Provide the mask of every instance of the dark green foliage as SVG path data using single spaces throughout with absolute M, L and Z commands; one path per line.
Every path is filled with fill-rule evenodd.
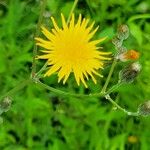
M 12 96 L 12 105 L 9 111 L 2 114 L 3 122 L 0 126 L 0 150 L 150 150 L 150 117 L 131 117 L 116 109 L 104 98 L 83 98 L 79 99 L 71 97 L 58 96 L 55 94 L 46 90 L 39 86 L 34 84 L 26 87 Z M 111 95 L 120 105 L 130 110 L 136 111 L 140 104 L 150 99 L 150 37 L 150 13 L 149 0 L 87 0 L 80 0 L 75 11 L 76 17 L 80 12 L 84 16 L 96 21 L 96 25 L 100 25 L 100 29 L 97 33 L 96 37 L 102 37 L 107 35 L 108 39 L 104 42 L 103 46 L 106 51 L 111 51 L 115 54 L 115 49 L 111 41 L 115 35 L 117 27 L 122 24 L 127 24 L 130 29 L 130 36 L 125 42 L 126 49 L 134 49 L 140 52 L 140 58 L 139 60 L 142 65 L 142 71 L 136 80 L 131 84 L 121 86 Z M 17 85 L 21 81 L 29 77 L 30 75 L 32 63 L 32 52 L 34 44 L 34 36 L 40 11 L 41 0 L 0 0 L 0 96 Z M 44 82 L 56 88 L 76 93 L 86 94 L 91 92 L 95 93 L 100 91 L 107 77 L 109 69 L 110 69 L 108 64 L 105 70 L 103 70 L 104 78 L 99 80 L 97 86 L 88 81 L 89 89 L 84 89 L 83 86 L 78 87 L 71 77 L 66 85 L 58 84 L 56 75 L 44 79 Z M 67 18 L 73 4 L 73 0 L 48 0 L 43 22 L 45 26 L 51 27 L 51 22 L 48 16 L 53 15 L 60 24 L 60 14 L 62 11 Z M 118 82 L 118 74 L 122 66 L 120 65 L 116 67 L 110 83 L 109 88 Z M 44 64 L 38 62 L 38 70 Z

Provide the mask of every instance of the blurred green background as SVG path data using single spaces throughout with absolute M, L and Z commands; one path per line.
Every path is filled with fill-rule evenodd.
M 118 110 L 114 110 L 112 105 L 104 98 L 79 98 L 59 96 L 35 84 L 30 84 L 22 90 L 12 95 L 12 105 L 9 111 L 3 114 L 3 123 L 0 124 L 0 150 L 150 150 L 150 117 L 131 117 Z M 129 38 L 124 43 L 127 48 L 136 50 L 140 52 L 140 58 L 139 60 L 142 65 L 142 70 L 137 79 L 132 84 L 124 85 L 115 91 L 112 96 L 120 105 L 132 111 L 136 111 L 139 105 L 145 101 L 150 99 L 150 14 L 150 0 L 79 0 L 75 12 L 76 17 L 80 13 L 85 17 L 97 22 L 95 24 L 100 26 L 96 36 L 99 37 L 108 36 L 108 40 L 103 43 L 103 46 L 106 51 L 112 51 L 115 55 L 115 49 L 110 41 L 115 36 L 117 27 L 121 24 L 128 24 L 131 33 Z M 30 75 L 32 63 L 32 53 L 34 45 L 34 37 L 41 7 L 41 0 L 0 0 L 0 94 L 2 95 L 15 86 L 21 81 L 29 77 Z M 89 89 L 85 89 L 82 85 L 78 88 L 73 78 L 68 79 L 67 85 L 57 84 L 57 74 L 43 80 L 43 82 L 55 88 L 72 92 L 81 93 L 99 92 L 106 79 L 110 66 L 103 70 L 104 78 L 99 80 L 96 86 L 89 80 Z M 52 14 L 60 24 L 60 14 L 62 11 L 67 18 L 73 4 L 73 0 L 47 0 L 46 10 L 44 13 L 43 24 L 49 28 L 53 26 L 49 18 Z M 118 82 L 118 73 L 124 64 L 119 64 L 116 68 L 111 80 L 109 87 Z M 44 61 L 38 61 L 38 70 L 44 63 Z

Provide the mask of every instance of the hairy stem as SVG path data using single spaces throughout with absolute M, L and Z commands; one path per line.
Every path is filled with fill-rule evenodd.
M 45 84 L 38 80 L 37 82 L 37 80 L 34 82 L 46 89 L 56 94 L 63 96 L 67 96 L 80 97 L 94 97 L 92 96 L 96 97 L 103 96 L 101 93 L 89 94 L 79 94 L 67 92 L 57 89 L 47 85 L 48 84 Z
M 118 109 L 122 111 L 128 115 L 133 116 L 139 116 L 139 113 L 137 112 L 132 112 L 128 111 L 124 108 L 119 105 L 108 95 L 106 95 L 105 98 L 110 102 Z
M 56 89 L 45 84 L 38 80 L 39 81 L 34 82 L 37 84 L 48 90 L 50 90 L 52 92 L 61 96 L 70 96 L 79 98 L 83 98 L 96 97 L 104 97 L 111 102 L 114 106 L 128 115 L 134 116 L 138 116 L 139 115 L 138 112 L 132 112 L 128 111 L 124 108 L 123 108 L 119 105 L 112 99 L 111 98 L 109 95 L 114 90 L 120 86 L 122 84 L 117 84 L 114 86 L 109 90 L 105 93 L 101 93 L 89 94 L 78 94 L 67 92 L 57 89 Z
M 112 86 L 109 90 L 104 92 L 104 95 L 107 95 L 111 93 L 115 90 L 119 88 L 117 87 L 119 87 L 124 83 L 120 82 Z M 103 92 L 102 91 L 102 93 L 103 93 Z
M 113 62 L 110 70 L 108 76 L 104 85 L 101 91 L 101 93 L 105 93 L 106 90 L 112 75 L 116 64 L 117 62 L 117 60 L 115 58 Z
M 34 75 L 38 78 L 41 74 L 46 68 L 48 64 L 48 60 L 44 65 L 44 66 Z
M 46 4 L 47 0 L 43 0 L 42 2 L 40 15 L 38 20 L 37 27 L 35 35 L 35 37 L 39 35 L 41 24 L 43 19 L 43 15 L 46 7 Z M 37 50 L 37 46 L 35 43 L 33 50 L 33 59 L 32 66 L 31 77 L 34 77 L 36 72 L 36 62 Z
M 63 96 L 61 95 L 66 96 L 81 97 L 79 98 L 86 97 L 104 97 L 112 92 L 120 86 L 122 84 L 117 84 L 112 87 L 111 89 L 104 93 L 96 93 L 84 94 L 80 94 L 72 93 L 60 90 L 47 85 L 47 84 L 42 83 L 40 80 L 35 79 L 35 83 L 36 83 L 46 89 L 52 91 L 50 92 L 55 92 L 53 93 Z

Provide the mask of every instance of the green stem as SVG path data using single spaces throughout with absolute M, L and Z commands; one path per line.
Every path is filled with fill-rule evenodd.
M 35 37 L 37 37 L 39 35 L 40 31 L 41 24 L 43 19 L 43 15 L 46 7 L 46 4 L 47 0 L 43 0 L 42 7 L 41 5 L 41 10 L 39 18 L 37 25 L 36 34 L 35 32 Z M 31 77 L 34 77 L 36 72 L 36 62 L 37 50 L 37 46 L 35 43 L 33 51 L 33 59 L 32 66 Z
M 37 76 L 37 79 L 46 68 L 48 64 L 48 60 L 44 65 L 35 75 L 36 78 Z
M 124 108 L 123 108 L 119 105 L 108 95 L 107 95 L 104 97 L 114 105 L 114 106 L 128 115 L 133 116 L 139 116 L 139 113 L 137 112 L 132 112 L 128 111 Z
M 67 20 L 67 24 L 68 24 L 71 18 L 71 16 L 75 9 L 78 2 L 78 0 L 74 0 L 74 3 L 69 14 L 69 16 Z
M 84 98 L 93 97 L 104 97 L 108 100 L 116 107 L 120 110 L 127 114 L 128 115 L 134 116 L 138 116 L 139 115 L 138 112 L 130 112 L 128 111 L 124 108 L 123 108 L 114 101 L 113 100 L 109 95 L 111 92 L 121 85 L 122 84 L 118 84 L 114 86 L 109 90 L 105 93 L 101 93 L 89 94 L 85 95 L 87 94 L 79 94 L 71 93 L 56 89 L 47 85 L 43 83 L 38 80 L 39 81 L 36 81 L 37 84 L 48 90 L 52 91 L 52 92 L 62 96 L 71 96 L 79 98 L 81 98 L 86 97 Z
M 116 64 L 117 62 L 117 60 L 115 58 L 113 62 L 110 70 L 108 76 L 104 85 L 101 91 L 101 93 L 105 93 L 106 90 L 110 80 L 113 72 Z
M 40 81 L 35 79 L 35 83 L 36 83 L 44 88 L 53 92 L 59 95 L 70 96 L 83 98 L 81 97 L 103 97 L 109 94 L 119 87 L 121 84 L 117 84 L 112 87 L 111 89 L 104 93 L 96 93 L 90 94 L 92 93 L 88 94 L 79 94 L 67 92 L 60 90 L 54 88 L 49 86 L 48 85 L 43 83 Z
M 38 80 L 37 82 L 37 80 L 34 82 L 46 89 L 49 90 L 54 93 L 63 96 L 61 95 L 66 96 L 81 97 L 92 97 L 95 96 L 93 97 L 105 96 L 100 93 L 90 94 L 78 94 L 67 92 L 57 89 L 56 89 L 45 84 Z
M 26 79 L 28 80 L 25 80 L 20 83 L 15 87 L 6 93 L 4 95 L 0 96 L 0 101 L 4 98 L 8 96 L 10 96 L 17 92 L 29 84 L 32 80 L 30 79 Z
M 112 86 L 107 92 L 104 92 L 105 95 L 107 95 L 111 93 L 115 90 L 119 88 L 118 87 L 122 85 L 124 83 L 120 82 L 118 83 L 117 84 Z
M 35 83 L 43 87 L 44 88 L 49 90 L 57 94 L 63 96 L 61 95 L 66 96 L 71 96 L 80 98 L 83 97 L 87 98 L 90 97 L 104 97 L 108 100 L 116 107 L 120 110 L 129 115 L 133 116 L 137 116 L 139 115 L 138 112 L 130 112 L 120 106 L 114 101 L 112 100 L 108 94 L 110 94 L 114 90 L 122 84 L 118 84 L 114 86 L 109 90 L 105 93 L 101 93 L 89 94 L 85 95 L 87 94 L 79 94 L 71 93 L 59 90 L 49 86 L 43 83 L 38 80 L 36 80 Z M 0 100 L 8 96 L 10 96 L 22 89 L 34 80 L 30 79 L 26 79 L 28 80 L 25 80 L 19 84 L 14 88 L 9 91 L 0 97 Z

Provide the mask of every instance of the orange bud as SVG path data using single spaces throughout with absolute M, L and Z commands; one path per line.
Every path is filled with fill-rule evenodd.
M 122 61 L 133 60 L 137 60 L 139 57 L 140 53 L 134 50 L 129 50 L 126 52 L 122 53 L 117 56 L 117 60 L 118 59 Z
M 130 50 L 128 51 L 127 51 L 125 55 L 126 59 L 137 60 L 138 59 L 140 54 L 138 54 L 140 53 L 134 50 Z

